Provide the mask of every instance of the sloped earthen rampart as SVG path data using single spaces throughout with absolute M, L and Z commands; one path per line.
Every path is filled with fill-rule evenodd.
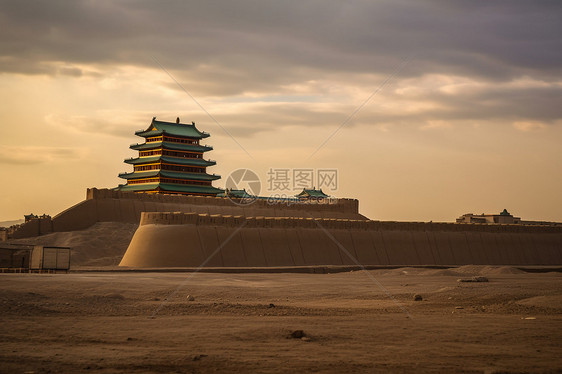
M 141 215 L 140 225 L 131 242 L 121 262 L 120 266 L 141 267 L 260 267 L 287 266 L 338 265 L 455 265 L 477 264 L 500 265 L 562 265 L 562 227 L 476 224 L 396 222 L 309 217 L 253 217 L 183 213 L 148 212 Z

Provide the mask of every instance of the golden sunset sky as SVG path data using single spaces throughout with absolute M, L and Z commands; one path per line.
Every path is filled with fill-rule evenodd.
M 524 219 L 562 221 L 562 3 L 558 1 L 496 1 L 492 2 L 444 1 L 219 1 L 0 1 L 0 173 L 0 221 L 20 218 L 25 214 L 56 214 L 85 198 L 86 187 L 110 188 L 124 182 L 117 173 L 133 169 L 122 160 L 135 155 L 128 145 L 144 141 L 133 133 L 148 126 L 153 116 L 164 121 L 196 122 L 199 129 L 212 134 L 205 142 L 215 148 L 207 155 L 218 163 L 207 171 L 224 176 L 213 185 L 224 188 L 227 175 L 240 167 L 256 171 L 263 183 L 262 194 L 268 195 L 267 171 L 271 168 L 337 169 L 339 186 L 330 195 L 360 199 L 360 213 L 377 220 L 452 221 L 463 213 L 498 213 L 505 208 Z

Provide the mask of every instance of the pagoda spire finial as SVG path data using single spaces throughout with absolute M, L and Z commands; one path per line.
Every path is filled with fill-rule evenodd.
M 180 119 L 178 116 L 176 119 L 176 123 L 179 124 L 180 123 Z

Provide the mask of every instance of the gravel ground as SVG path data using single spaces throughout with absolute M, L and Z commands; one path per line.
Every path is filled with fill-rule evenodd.
M 0 274 L 0 373 L 19 373 L 94 372 L 98 373 L 225 372 L 323 372 L 344 373 L 367 372 L 451 372 L 486 373 L 562 372 L 562 273 L 526 273 L 510 267 L 465 266 L 457 269 L 418 269 L 408 268 L 328 274 L 121 273 L 117 272 L 54 274 Z M 489 282 L 457 282 L 473 276 L 484 276 Z

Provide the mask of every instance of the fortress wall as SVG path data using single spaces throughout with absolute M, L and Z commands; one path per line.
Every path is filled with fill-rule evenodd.
M 323 231 L 311 225 L 317 225 L 313 222 L 306 222 L 308 227 L 296 229 L 301 245 L 305 266 L 326 264 L 339 265 L 343 264 L 341 255 L 339 249 Z
M 144 226 L 142 231 L 134 236 L 130 245 L 137 249 L 135 253 L 126 252 L 121 262 L 128 262 L 135 266 L 141 267 L 148 262 L 153 267 L 176 267 L 186 263 L 195 263 L 200 264 L 204 262 L 207 257 L 203 251 L 199 242 L 197 226 L 193 225 L 181 225 L 181 230 L 178 230 L 176 226 L 168 225 L 158 225 L 153 224 Z M 171 244 L 169 245 L 154 247 L 157 242 L 163 242 Z
M 547 238 L 537 237 L 533 235 L 532 239 L 535 245 L 535 248 L 545 248 L 545 250 L 541 251 L 541 254 L 542 262 L 548 262 L 550 259 L 550 248 L 549 244 L 550 244 Z
M 94 199 L 96 207 L 97 221 L 107 222 L 108 221 L 114 221 L 118 222 L 122 221 L 121 215 L 119 213 L 115 208 L 115 202 L 119 200 L 109 199 L 100 199 L 95 201 Z
M 453 260 L 458 263 L 472 263 L 472 259 L 473 257 L 470 251 L 468 246 L 465 232 L 459 231 L 461 232 L 448 232 L 449 241 L 451 246 L 451 250 L 453 254 Z
M 556 238 L 552 237 L 534 237 L 533 238 L 537 244 L 538 247 L 543 247 L 545 248 L 544 252 L 543 261 L 547 262 L 555 261 L 557 257 L 557 252 L 556 247 L 560 248 L 560 240 L 556 240 Z
M 222 267 L 298 266 L 309 265 L 345 265 L 354 263 L 329 236 L 332 237 L 363 265 L 454 265 L 477 264 L 504 265 L 562 265 L 562 228 L 543 227 L 475 225 L 469 224 L 411 223 L 363 221 L 293 217 L 259 217 L 251 218 L 229 215 L 215 215 L 175 212 L 151 212 L 142 214 L 141 223 L 121 263 L 122 266 L 145 267 L 197 266 Z M 220 247 L 220 251 L 207 262 L 203 262 Z
M 519 247 L 521 251 L 521 255 L 523 262 L 525 262 L 529 261 L 532 257 L 534 251 L 533 250 L 533 245 L 534 245 L 529 239 L 529 237 L 527 233 L 522 233 L 518 235 L 519 243 Z
M 525 247 L 522 236 L 523 236 L 523 232 L 519 235 L 514 235 L 512 236 L 515 244 L 515 246 L 517 253 L 517 259 L 519 263 L 525 263 L 527 260 L 528 255 L 527 255 Z
M 433 255 L 432 249 L 430 245 L 429 239 L 426 231 L 411 231 L 410 234 L 412 237 L 413 243 L 421 264 L 435 264 L 436 261 Z
M 505 233 L 496 232 L 498 233 L 494 233 L 494 238 L 496 245 L 496 251 L 499 252 L 499 258 L 507 265 L 512 265 L 513 263 L 512 257 L 510 251 L 509 244 L 506 237 Z
M 456 263 L 453 253 L 449 237 L 448 232 L 440 231 L 434 231 L 433 236 L 435 245 L 435 249 L 438 254 L 438 256 L 441 260 L 440 264 L 444 265 L 447 264 L 452 264 Z
M 436 265 L 441 265 L 443 264 L 440 253 L 438 252 L 435 240 L 435 236 L 433 232 L 429 231 L 426 231 L 426 235 L 429 249 L 430 249 L 431 255 L 434 260 Z
M 225 243 L 222 248 L 221 251 L 223 262 L 229 266 L 241 267 L 248 266 L 248 261 L 246 257 L 241 236 L 240 231 L 234 230 L 232 226 L 217 226 L 217 235 L 220 243 Z
M 116 200 L 118 205 L 118 209 L 121 213 L 121 220 L 124 222 L 139 222 L 140 218 L 140 213 L 137 213 L 135 209 L 135 201 L 127 200 Z
M 295 266 L 305 266 L 305 262 L 302 248 L 295 226 L 285 229 L 287 241 Z
M 486 264 L 490 261 L 486 258 L 486 254 L 482 246 L 482 241 L 481 236 L 479 232 L 465 232 L 466 239 L 474 264 Z
M 498 244 L 496 240 L 496 236 L 495 233 L 489 232 L 481 232 L 480 235 L 483 249 L 489 260 L 489 264 L 495 265 L 501 263 L 501 257 L 500 250 L 496 248 L 498 248 Z
M 391 263 L 390 258 L 388 253 L 390 249 L 388 246 L 388 249 L 382 232 L 377 230 L 368 230 L 367 233 L 369 233 L 371 237 L 373 244 L 375 254 L 379 259 L 381 265 L 387 265 Z
M 331 230 L 331 232 L 334 237 L 343 247 L 347 251 L 343 251 L 336 245 L 341 257 L 343 265 L 356 265 L 357 255 L 352 235 L 348 230 L 344 229 L 340 230 Z M 349 255 L 353 256 L 351 259 Z
M 224 266 L 222 258 L 222 254 L 220 250 L 217 252 L 220 243 L 218 239 L 218 235 L 215 226 L 203 226 L 198 228 L 198 231 L 201 247 L 207 260 L 206 266 L 213 267 L 220 267 Z M 178 245 L 177 243 L 170 243 L 173 245 Z M 183 246 L 183 243 L 179 243 L 179 246 Z
M 267 262 L 265 257 L 261 240 L 259 230 L 252 229 L 247 227 L 243 227 L 240 231 L 241 238 L 245 256 L 245 258 L 249 267 L 268 267 Z
M 92 200 L 85 200 L 69 208 L 52 218 L 53 227 L 53 231 L 58 232 L 65 231 L 82 230 L 89 227 L 98 221 L 96 202 Z
M 514 235 L 513 233 L 506 233 L 505 236 L 506 247 L 508 251 L 508 255 L 513 264 L 518 264 L 523 262 L 522 252 L 520 246 L 519 242 L 518 235 Z
M 267 199 L 259 199 L 248 205 L 235 205 L 229 198 L 201 196 L 164 194 L 149 194 L 119 191 L 108 189 L 102 189 L 92 188 L 87 190 L 86 197 L 87 200 L 120 199 L 119 200 L 129 199 L 148 201 L 160 204 L 165 203 L 170 203 L 176 205 L 198 205 L 220 207 L 219 210 L 225 207 L 247 207 L 250 209 L 265 209 L 270 211 L 272 206 L 279 207 L 283 210 L 296 211 L 300 211 L 305 210 L 309 212 L 314 211 L 328 214 L 339 213 L 358 213 L 358 200 L 354 199 L 332 199 L 321 201 L 293 202 L 275 201 Z M 246 211 L 248 217 L 254 215 Z M 227 209 L 224 214 L 231 214 Z
M 37 219 L 32 219 L 19 227 L 13 234 L 12 237 L 15 238 L 23 238 L 32 237 L 40 235 L 40 229 L 39 220 Z
M 354 243 L 355 252 L 359 263 L 378 263 L 382 264 L 383 262 L 378 256 L 373 243 L 373 240 L 369 231 L 358 229 L 353 229 L 350 231 L 351 237 Z
M 295 266 L 295 262 L 291 253 L 286 236 L 285 229 L 280 227 L 272 228 L 274 227 L 266 227 L 272 222 L 264 222 L 265 227 L 257 228 L 262 239 L 262 242 L 264 253 L 268 266 Z
M 187 213 L 232 215 L 240 215 L 250 217 L 264 216 L 271 217 L 311 217 L 346 218 L 357 220 L 367 220 L 358 211 L 358 201 L 354 199 L 334 199 L 321 202 L 312 201 L 308 202 L 273 202 L 260 199 L 248 205 L 239 205 L 227 198 L 180 195 L 151 194 L 127 192 L 93 188 L 87 190 L 86 199 L 53 217 L 52 223 L 41 222 L 38 228 L 36 223 L 31 221 L 22 225 L 14 234 L 14 238 L 31 237 L 52 232 L 83 230 L 98 222 L 118 222 L 139 223 L 142 212 L 165 212 L 176 211 Z

